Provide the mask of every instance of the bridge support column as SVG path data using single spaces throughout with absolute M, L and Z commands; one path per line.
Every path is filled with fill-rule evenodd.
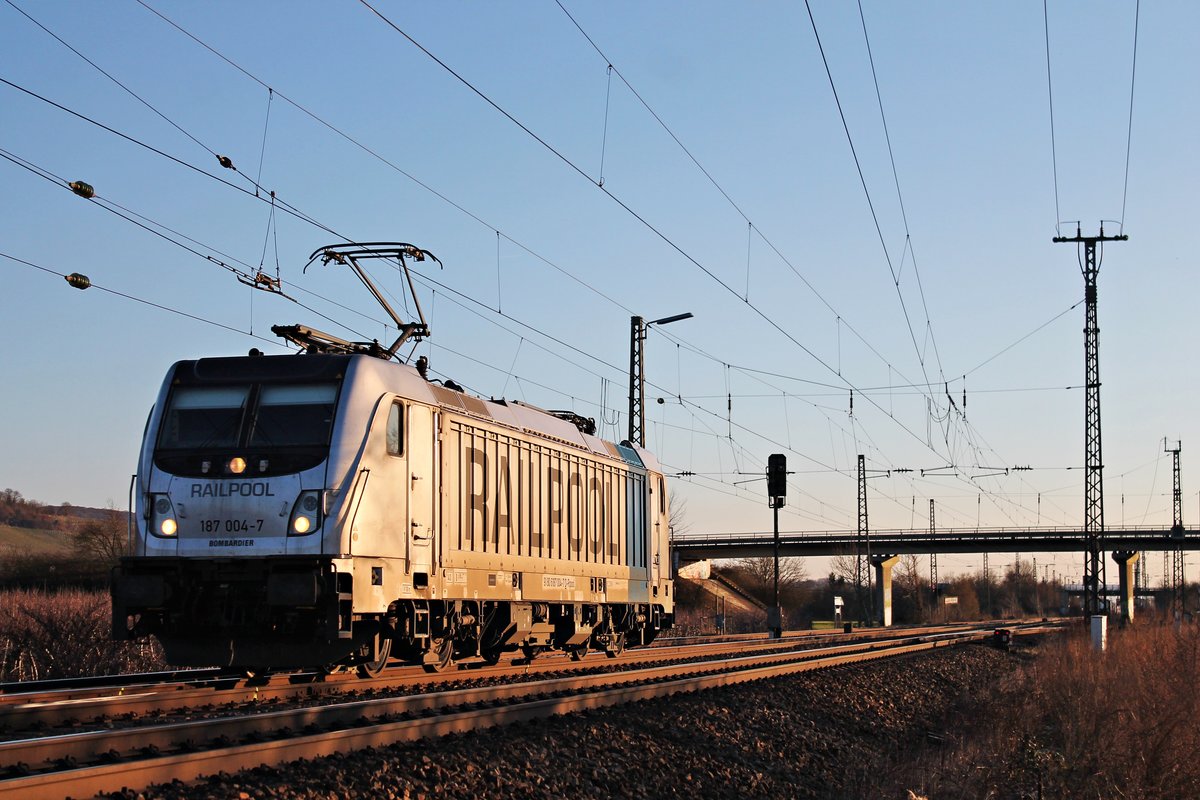
M 1135 596 L 1134 567 L 1139 558 L 1140 553 L 1136 551 L 1112 551 L 1112 557 L 1118 567 L 1121 616 L 1122 625 L 1130 623 L 1134 620 L 1135 612 Z
M 899 557 L 894 555 L 873 555 L 870 560 L 875 570 L 874 604 L 876 612 L 875 622 L 885 627 L 892 626 L 892 573 L 894 565 L 899 562 Z

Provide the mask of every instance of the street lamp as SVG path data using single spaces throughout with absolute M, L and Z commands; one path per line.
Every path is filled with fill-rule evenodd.
M 693 313 L 687 312 L 646 322 L 642 316 L 631 316 L 630 394 L 629 399 L 629 431 L 628 440 L 631 444 L 645 447 L 644 419 L 645 377 L 643 357 L 643 351 L 647 330 L 652 325 L 663 325 L 693 317 Z

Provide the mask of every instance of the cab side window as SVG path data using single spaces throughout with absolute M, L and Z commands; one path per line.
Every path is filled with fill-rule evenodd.
M 394 456 L 400 456 L 404 454 L 403 445 L 404 441 L 403 430 L 404 408 L 401 403 L 397 402 L 390 406 L 386 432 L 386 438 L 387 454 Z

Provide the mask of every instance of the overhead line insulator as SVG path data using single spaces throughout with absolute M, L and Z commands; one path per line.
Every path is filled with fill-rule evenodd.
M 83 181 L 71 181 L 68 185 L 72 192 L 85 199 L 92 199 L 95 195 L 95 191 L 93 186 Z

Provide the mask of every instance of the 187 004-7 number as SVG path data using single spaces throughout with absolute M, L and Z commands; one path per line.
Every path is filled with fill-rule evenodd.
M 263 528 L 264 520 L 260 519 L 251 520 L 239 519 L 209 519 L 199 521 L 202 533 L 238 533 L 261 532 Z

